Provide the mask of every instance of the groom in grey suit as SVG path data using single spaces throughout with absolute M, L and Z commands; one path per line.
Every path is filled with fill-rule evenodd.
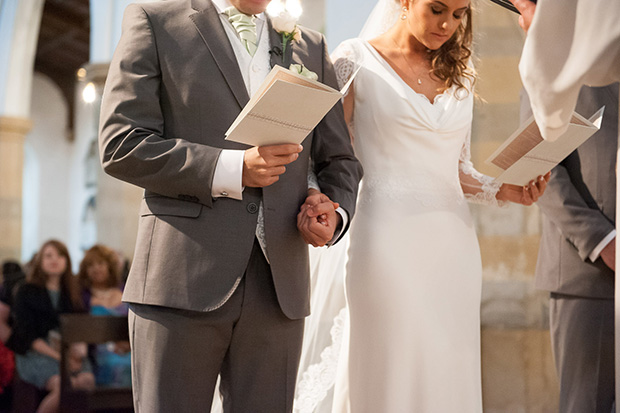
M 210 410 L 216 379 L 220 373 L 224 408 L 228 412 L 291 412 L 305 317 L 309 314 L 309 271 L 307 243 L 321 246 L 338 238 L 353 215 L 361 167 L 354 156 L 340 103 L 333 108 L 301 145 L 279 145 L 256 148 L 224 140 L 225 133 L 274 64 L 298 63 L 317 74 L 321 82 L 338 87 L 323 36 L 303 28 L 301 38 L 288 44 L 283 57 L 282 38 L 264 12 L 270 0 L 173 0 L 128 6 L 123 22 L 123 33 L 110 67 L 101 107 L 100 146 L 103 167 L 108 174 L 144 188 L 135 255 L 123 297 L 130 305 L 130 329 L 135 409 L 139 412 L 194 412 Z M 255 52 L 250 50 L 233 25 L 231 13 L 237 11 L 256 18 Z M 312 166 L 322 193 L 308 195 L 308 165 Z M 309 103 L 291 101 L 292 106 Z
M 537 202 L 543 213 L 543 228 L 536 273 L 536 287 L 550 292 L 550 327 L 552 344 L 560 385 L 560 413 L 611 412 L 615 400 L 614 347 L 615 212 L 616 204 L 616 154 L 618 138 L 618 84 L 596 88 L 582 87 L 576 108 L 576 112 L 588 118 L 602 106 L 606 106 L 601 129 L 553 170 L 544 196 Z M 524 98 L 521 112 L 530 116 L 529 102 Z

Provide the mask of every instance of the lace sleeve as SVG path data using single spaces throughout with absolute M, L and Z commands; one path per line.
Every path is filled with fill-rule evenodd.
M 477 171 L 474 167 L 471 161 L 471 132 L 469 132 L 462 149 L 459 161 L 459 176 L 462 189 L 467 200 L 471 202 L 488 205 L 496 205 L 503 206 L 505 203 L 496 199 L 496 195 L 500 188 L 501 184 L 494 182 L 494 178 L 483 174 Z
M 357 51 L 352 39 L 340 44 L 332 54 L 330 57 L 333 62 L 339 86 L 340 89 L 345 85 L 360 65 L 361 54 Z

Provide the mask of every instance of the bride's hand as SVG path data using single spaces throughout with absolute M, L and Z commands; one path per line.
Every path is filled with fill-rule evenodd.
M 535 202 L 544 194 L 550 176 L 550 172 L 543 176 L 539 176 L 536 180 L 531 181 L 527 186 L 521 186 L 509 184 L 503 184 L 496 195 L 497 200 L 502 201 L 507 201 L 517 203 L 528 206 L 532 205 Z
M 305 242 L 315 247 L 324 246 L 333 238 L 335 231 L 340 225 L 340 216 L 336 211 L 340 204 L 331 201 L 328 196 L 312 189 L 301 207 L 297 217 L 297 226 Z

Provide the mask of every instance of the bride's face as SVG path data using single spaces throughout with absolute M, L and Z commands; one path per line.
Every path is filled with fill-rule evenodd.
M 448 40 L 452 37 L 458 27 L 466 16 L 466 12 L 470 6 L 470 0 L 401 0 L 401 6 L 407 6 L 405 23 L 410 33 L 421 43 L 430 50 L 437 50 Z

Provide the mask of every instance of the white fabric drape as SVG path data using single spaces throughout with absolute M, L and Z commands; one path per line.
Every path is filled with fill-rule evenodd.
M 526 39 L 519 67 L 524 86 L 530 98 L 534 116 L 545 139 L 555 140 L 565 131 L 576 104 L 577 98 L 582 85 L 601 86 L 620 80 L 620 2 L 601 0 L 540 0 Z

